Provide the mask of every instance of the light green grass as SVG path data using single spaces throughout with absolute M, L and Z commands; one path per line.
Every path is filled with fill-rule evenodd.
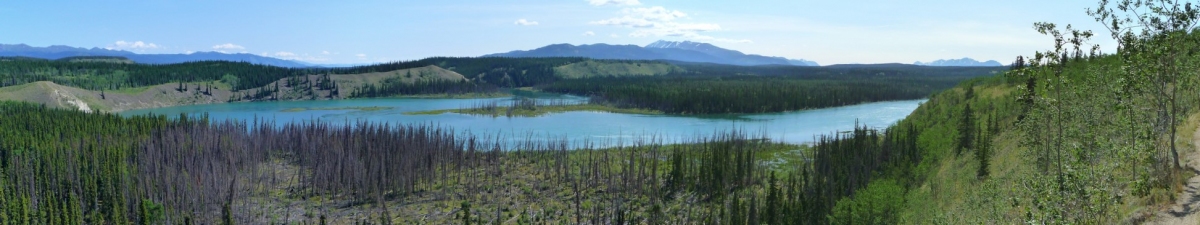
M 148 90 L 154 86 L 142 86 L 140 87 L 129 87 L 113 90 L 108 90 L 105 92 L 117 93 L 121 94 L 136 95 L 144 92 Z

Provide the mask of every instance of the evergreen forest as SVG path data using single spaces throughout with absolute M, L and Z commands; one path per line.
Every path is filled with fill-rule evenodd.
M 394 124 L 360 121 L 341 124 L 315 120 L 286 123 L 210 119 L 206 116 L 129 116 L 50 107 L 30 102 L 0 101 L 0 224 L 555 224 L 1169 224 L 1175 219 L 1195 218 L 1196 178 L 1200 149 L 1200 6 L 1171 0 L 1099 2 L 1086 11 L 1108 30 L 1090 31 L 1048 22 L 1032 24 L 1054 48 L 1015 57 L 1009 68 L 940 68 L 892 64 L 813 67 L 777 66 L 733 66 L 655 61 L 603 61 L 616 64 L 666 63 L 675 66 L 666 74 L 646 76 L 561 77 L 554 68 L 594 60 L 581 58 L 434 58 L 346 68 L 281 68 L 238 62 L 198 62 L 163 65 L 133 64 L 110 60 L 0 58 L 0 87 L 47 81 L 90 90 L 110 90 L 185 82 L 222 82 L 237 90 L 256 90 L 256 99 L 278 99 L 279 86 L 341 91 L 352 97 L 370 98 L 420 94 L 497 92 L 526 87 L 540 91 L 588 96 L 591 104 L 662 111 L 673 115 L 782 112 L 889 100 L 928 99 L 913 112 L 887 128 L 856 124 L 854 129 L 817 136 L 814 142 L 801 144 L 772 141 L 772 135 L 736 129 L 686 137 L 636 136 L 615 143 L 571 142 L 566 139 L 528 137 L 516 143 L 502 141 L 504 134 L 479 135 L 436 124 Z M 466 80 L 402 82 L 401 78 L 384 78 L 378 83 L 341 87 L 328 76 L 385 72 L 433 65 L 462 75 Z M 1093 41 L 1102 37 L 1117 40 L 1116 52 L 1103 52 Z M 539 107 L 526 99 L 508 108 Z

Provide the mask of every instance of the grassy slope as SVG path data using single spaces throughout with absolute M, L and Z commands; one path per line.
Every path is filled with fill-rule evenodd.
M 330 75 L 330 79 L 334 81 L 341 90 L 333 99 L 343 99 L 348 97 L 354 88 L 364 84 L 379 83 L 386 79 L 393 78 L 399 78 L 401 81 L 410 83 L 420 81 L 449 80 L 467 80 L 464 76 L 455 72 L 435 66 L 427 66 L 409 69 L 404 69 L 392 71 L 357 74 L 344 74 Z M 314 96 L 300 87 L 290 87 L 286 85 L 287 78 L 282 78 L 263 87 L 239 91 L 237 94 L 254 93 L 263 88 L 276 86 L 277 83 L 280 93 L 279 100 L 315 100 L 328 99 L 330 91 L 326 90 L 314 90 L 313 93 L 320 96 Z M 311 81 L 316 81 L 320 75 L 308 75 L 306 78 Z
M 143 108 L 163 107 L 179 105 L 218 103 L 223 102 L 230 94 L 227 88 L 218 88 L 213 90 L 211 95 L 202 94 L 194 89 L 200 83 L 187 83 L 188 89 L 182 92 L 175 90 L 179 83 L 174 83 L 104 92 L 104 97 L 101 96 L 101 92 L 60 85 L 49 81 L 44 81 L 0 88 L 0 100 L 22 101 L 36 103 L 59 108 L 81 108 L 77 105 L 70 102 L 83 102 L 92 110 L 107 111 L 112 112 Z
M 22 101 L 36 103 L 59 108 L 79 108 L 74 102 L 83 102 L 89 109 L 114 112 L 136 109 L 198 104 L 225 103 L 232 96 L 241 96 L 246 93 L 253 93 L 260 88 L 230 92 L 230 85 L 219 82 L 193 82 L 185 83 L 187 90 L 181 92 L 177 90 L 179 83 L 172 83 L 150 86 L 126 88 L 104 92 L 104 98 L 101 97 L 101 92 L 61 85 L 46 81 L 13 86 L 0 87 L 0 100 Z M 464 80 L 463 75 L 434 66 L 416 68 L 395 71 L 361 74 L 331 75 L 331 79 L 337 82 L 343 91 L 335 98 L 345 98 L 350 88 L 366 82 L 377 82 L 390 77 L 401 76 L 410 72 L 414 75 L 410 78 L 401 78 L 408 83 L 420 80 Z M 293 100 L 312 99 L 306 93 L 286 86 L 286 78 L 275 82 L 280 83 L 281 100 Z M 196 90 L 196 87 L 210 84 L 214 87 L 210 96 Z M 328 95 L 328 91 L 315 91 L 323 96 Z M 416 96 L 420 97 L 457 97 L 455 96 Z M 316 80 L 317 75 L 309 75 L 310 80 Z
M 922 181 L 910 188 L 905 197 L 906 210 L 901 213 L 903 222 L 913 224 L 1001 224 L 1027 220 L 1030 199 L 1035 197 L 1023 189 L 1033 177 L 1045 176 L 1038 172 L 1033 164 L 1030 150 L 1021 144 L 1021 132 L 1014 126 L 1019 109 L 1015 103 L 1018 90 L 1015 86 L 999 82 L 1001 77 L 991 77 L 974 87 L 977 97 L 969 103 L 976 112 L 976 124 L 984 124 L 988 116 L 998 116 L 999 130 L 987 139 L 993 147 L 989 162 L 990 175 L 983 179 L 976 177 L 976 170 L 981 166 L 970 150 L 955 156 L 957 116 L 967 102 L 962 99 L 964 85 L 935 95 L 900 123 L 915 123 L 926 127 L 919 139 L 920 145 L 925 153 L 924 160 L 916 172 Z M 1174 201 L 1174 192 L 1183 191 L 1179 183 L 1165 189 L 1154 189 L 1147 195 L 1121 198 L 1106 218 L 1098 218 L 1097 221 L 1138 221 Z M 1194 113 L 1179 127 L 1180 133 L 1177 137 L 1195 137 L 1195 133 L 1200 125 L 1200 113 Z M 1190 138 L 1176 138 L 1181 150 L 1181 157 L 1195 151 Z
M 646 76 L 663 75 L 673 71 L 682 71 L 683 69 L 677 66 L 664 63 L 652 62 L 618 62 L 596 61 L 585 61 L 581 62 L 565 65 L 554 68 L 556 75 L 565 78 L 582 78 L 612 76 Z
M 943 118 L 947 115 L 953 115 L 962 110 L 963 100 L 962 98 L 964 87 L 960 87 L 936 95 L 910 115 L 906 120 L 911 123 L 922 123 L 929 127 L 919 138 L 921 145 L 927 153 L 918 173 L 928 177 L 924 181 L 911 188 L 906 197 L 907 211 L 901 213 L 903 220 L 909 223 L 925 224 L 937 221 L 969 223 L 983 213 L 1009 213 L 1007 212 L 959 212 L 968 204 L 983 204 L 996 202 L 978 202 L 973 198 L 985 195 L 994 196 L 999 193 L 985 193 L 979 192 L 995 190 L 980 187 L 986 185 L 1013 184 L 1015 175 L 1032 172 L 1023 169 L 1020 150 L 1016 145 L 1018 138 L 1013 130 L 1003 128 L 992 138 L 994 149 L 991 162 L 992 175 L 986 184 L 975 177 L 979 164 L 968 151 L 959 156 L 954 154 L 957 117 Z M 973 105 L 995 104 L 1014 99 L 1012 94 L 1016 91 L 1015 87 L 1000 84 L 992 86 L 984 85 L 976 87 L 977 98 Z M 1015 118 L 1005 117 L 1000 120 L 1000 124 L 1011 124 Z M 1002 106 L 996 107 L 997 111 L 1010 109 Z M 995 208 L 990 205 L 986 205 L 979 208 Z

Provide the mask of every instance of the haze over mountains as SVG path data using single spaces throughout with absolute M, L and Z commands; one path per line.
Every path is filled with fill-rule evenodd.
M 758 65 L 779 65 L 820 66 L 815 62 L 799 59 L 792 59 L 743 53 L 739 51 L 726 49 L 705 43 L 687 41 L 677 42 L 660 40 L 645 46 L 597 44 L 585 45 L 555 44 L 527 51 L 513 51 L 505 53 L 490 54 L 483 56 L 510 57 L 582 57 L 598 59 L 654 60 L 668 60 L 690 62 L 712 63 L 749 66 Z
M 81 48 L 59 45 L 54 45 L 46 47 L 34 47 L 23 44 L 0 44 L 0 57 L 7 56 L 13 56 L 39 58 L 52 60 L 69 57 L 88 56 L 111 56 L 124 57 L 137 63 L 152 64 L 166 64 L 210 60 L 220 60 L 286 67 L 312 67 L 317 65 L 302 62 L 242 53 L 231 54 L 216 52 L 197 52 L 189 54 L 138 54 L 133 52 L 98 48 Z
M 914 65 L 933 66 L 965 66 L 988 67 L 995 67 L 1004 66 L 1004 65 L 994 60 L 989 60 L 984 62 L 980 62 L 973 59 L 964 57 L 960 59 L 941 59 L 926 63 L 918 61 L 913 63 Z

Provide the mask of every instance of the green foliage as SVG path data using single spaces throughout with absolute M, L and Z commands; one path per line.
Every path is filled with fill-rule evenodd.
M 10 219 L 24 224 L 36 219 L 43 219 L 41 223 L 68 223 L 73 220 L 91 224 L 104 223 L 133 223 L 142 220 L 140 215 L 156 215 L 150 210 L 142 211 L 142 197 L 138 194 L 145 190 L 141 185 L 148 181 L 136 179 L 130 159 L 134 145 L 153 130 L 172 124 L 164 117 L 143 117 L 123 118 L 117 115 L 84 113 L 72 110 L 61 110 L 25 103 L 0 102 L 0 130 L 0 163 L 0 196 L 0 202 L 7 202 L 0 212 Z M 88 202 L 93 204 L 78 204 L 78 202 Z
M 764 113 L 839 106 L 879 101 L 914 99 L 922 98 L 938 90 L 949 87 L 965 78 L 869 78 L 810 79 L 802 77 L 767 77 L 745 76 L 721 77 L 675 77 L 602 78 L 567 80 L 541 87 L 543 90 L 589 96 L 593 104 L 603 104 L 626 108 L 652 109 L 675 114 Z
M 463 214 L 461 218 L 462 218 L 462 224 L 466 225 L 470 225 L 471 223 L 471 206 L 469 202 L 465 201 L 462 201 L 460 205 L 460 210 Z
M 558 80 L 554 71 L 555 67 L 588 60 L 583 58 L 512 58 L 490 57 L 468 58 L 434 57 L 413 61 L 404 61 L 357 67 L 330 69 L 333 74 L 349 74 L 383 72 L 434 65 L 454 71 L 479 84 L 486 84 L 498 87 L 525 87 L 554 82 Z
M 1172 174 L 1180 167 L 1178 151 L 1174 141 L 1179 121 L 1195 103 L 1196 70 L 1189 69 L 1196 61 L 1197 43 L 1185 40 L 1198 34 L 1188 32 L 1196 26 L 1198 12 L 1175 1 L 1128 1 L 1113 3 L 1101 1 L 1098 9 L 1088 11 L 1099 21 L 1111 22 L 1110 31 L 1121 46 L 1116 54 L 1102 57 L 1095 50 L 1089 55 L 1083 54 L 1093 33 L 1074 29 L 1069 25 L 1061 30 L 1053 23 L 1034 24 L 1038 31 L 1054 38 L 1054 49 L 1036 53 L 1025 67 L 1011 76 L 1039 80 L 1028 88 L 1030 95 L 1028 116 L 1018 125 L 1024 137 L 1022 144 L 1036 153 L 1033 160 L 1042 174 L 1025 178 L 1025 191 L 1032 200 L 1027 207 L 1032 209 L 1027 219 L 1052 223 L 1092 223 L 1115 220 L 1108 216 L 1117 208 L 1121 194 L 1127 192 L 1139 196 L 1149 194 L 1149 190 L 1170 188 L 1175 182 Z M 1108 175 L 1104 179 L 1092 175 L 1097 171 Z
M 974 146 L 975 158 L 979 165 L 976 173 L 976 177 L 983 178 L 989 175 L 989 168 L 991 160 L 992 142 L 992 134 L 997 131 L 992 131 L 988 129 L 994 129 L 997 125 L 995 121 L 995 116 L 990 116 L 986 128 L 976 129 L 976 143 Z
M 139 206 L 140 216 L 141 220 L 141 224 L 147 225 L 152 224 L 162 219 L 164 209 L 162 204 L 157 203 L 149 199 L 144 199 Z
M 838 201 L 829 216 L 829 222 L 832 224 L 899 224 L 898 212 L 903 209 L 905 188 L 893 181 L 889 180 L 878 180 L 873 182 L 862 190 L 859 190 L 854 196 L 844 198 Z
M 220 81 L 231 86 L 232 87 L 239 87 L 239 79 L 238 77 L 231 74 L 225 74 L 225 75 L 221 77 Z

